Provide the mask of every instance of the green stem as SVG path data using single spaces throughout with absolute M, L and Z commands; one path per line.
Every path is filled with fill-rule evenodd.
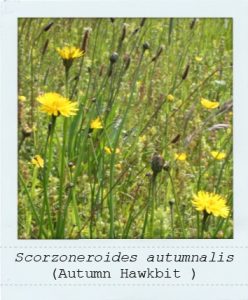
M 200 234 L 201 230 L 200 229 L 200 219 L 199 212 L 197 212 L 197 238 L 199 239 L 200 238 Z
M 207 224 L 207 220 L 209 216 L 209 214 L 205 211 L 204 210 L 202 221 L 201 236 L 201 238 L 204 238 L 204 231 L 206 230 Z
M 27 196 L 31 209 L 37 224 L 40 224 L 40 220 L 37 212 L 31 197 L 27 188 L 24 180 L 22 176 L 21 175 L 20 173 L 19 175 L 20 181 L 24 188 L 24 190 Z M 43 227 L 41 227 L 41 231 L 45 238 L 49 237 L 48 236 L 46 232 Z
M 122 121 L 118 129 L 113 146 L 113 152 L 111 156 L 110 169 L 110 176 L 109 185 L 110 191 L 108 199 L 108 203 L 110 219 L 110 225 L 109 238 L 114 238 L 115 235 L 114 232 L 115 231 L 114 226 L 115 217 L 114 210 L 113 191 L 112 187 L 114 183 L 115 155 L 116 148 L 119 140 L 120 134 L 127 117 L 133 98 L 136 82 L 137 81 L 140 68 L 144 55 L 144 51 L 143 51 L 140 58 L 139 63 L 135 72 L 133 81 L 132 83 L 130 95 L 128 100 L 127 107 L 124 113 Z
M 150 206 L 151 208 L 152 188 L 152 178 L 149 185 L 149 188 L 148 199 L 147 206 L 143 226 L 141 237 L 142 239 L 145 238 L 146 229 L 148 221 Z
M 63 197 L 65 178 L 65 161 L 66 151 L 67 141 L 68 119 L 64 117 L 63 130 L 63 142 L 62 149 L 60 157 L 60 173 L 59 192 L 59 196 L 58 205 L 59 209 L 57 219 L 56 238 L 61 238 L 63 237 L 64 227 L 63 229 L 61 225 L 62 219 L 61 221 L 62 216 L 63 204 Z M 65 93 L 67 98 L 68 92 L 68 87 L 69 71 L 69 67 L 65 67 Z
M 156 176 L 157 175 L 153 174 L 151 185 L 151 212 L 150 223 L 149 234 L 149 238 L 152 238 L 153 237 L 154 221 L 155 202 L 155 197 L 156 181 Z
M 68 121 L 66 117 L 64 120 L 63 129 L 63 142 L 61 156 L 60 169 L 60 173 L 59 192 L 59 198 L 58 202 L 59 210 L 57 225 L 56 236 L 57 238 L 61 238 L 60 234 L 62 229 L 61 226 L 61 216 L 63 204 L 63 194 L 64 190 L 65 174 L 65 156 L 66 152 L 67 136 Z
M 33 170 L 32 182 L 31 187 L 31 192 L 30 197 L 33 204 L 33 201 L 35 197 L 35 188 L 37 180 L 38 168 L 35 166 Z M 29 206 L 29 201 L 27 201 L 26 219 L 26 229 L 27 235 L 28 237 L 31 229 L 32 218 L 32 214 L 30 217 Z
M 185 229 L 183 220 L 182 220 L 180 211 L 179 206 L 179 199 L 178 199 L 174 184 L 173 179 L 170 173 L 171 172 L 168 172 L 172 188 L 173 195 L 174 195 L 176 211 L 177 212 L 177 216 L 179 220 L 180 225 L 182 232 L 183 238 L 185 238 Z
M 52 236 L 53 236 L 53 225 L 52 221 L 51 214 L 50 206 L 48 198 L 48 194 L 49 178 L 51 170 L 52 161 L 53 145 L 53 139 L 56 122 L 56 117 L 52 116 L 51 126 L 52 127 L 48 129 L 48 134 L 47 143 L 49 144 L 48 155 L 48 160 L 47 157 L 47 145 L 46 145 L 44 161 L 45 166 L 44 169 L 43 185 L 44 191 L 44 195 L 42 207 L 41 212 L 40 222 L 39 237 L 41 237 L 42 231 L 43 222 L 44 222 L 45 207 L 47 207 L 48 219 L 48 221 L 50 228 Z
M 172 237 L 173 239 L 175 235 L 174 228 L 174 203 L 172 204 L 170 204 L 170 215 L 171 229 Z

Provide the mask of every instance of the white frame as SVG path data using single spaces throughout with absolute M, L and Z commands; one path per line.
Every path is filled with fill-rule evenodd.
M 114 281 L 102 290 L 82 285 L 75 286 L 74 300 L 80 298 L 79 292 L 83 292 L 86 299 L 130 299 L 164 299 L 165 294 L 170 299 L 233 299 L 248 299 L 245 295 L 248 291 L 248 270 L 248 255 L 246 254 L 248 246 L 248 203 L 247 199 L 248 191 L 247 177 L 248 163 L 248 143 L 247 139 L 248 125 L 247 119 L 248 105 L 247 97 L 248 93 L 248 1 L 214 0 L 201 1 L 197 0 L 157 0 L 133 1 L 129 0 L 117 1 L 109 0 L 73 1 L 28 1 L 9 1 L 1 3 L 1 58 L 1 84 L 0 88 L 1 98 L 1 132 L 0 136 L 1 140 L 0 156 L 1 162 L 0 178 L 1 198 L 1 239 L 3 270 L 6 271 L 3 275 L 3 290 L 4 300 L 11 300 L 18 296 L 18 300 L 27 299 L 40 284 L 39 293 L 35 298 L 42 299 L 52 297 L 55 291 L 61 300 L 71 296 L 71 286 L 66 286 L 62 289 L 47 285 L 46 271 L 43 265 L 37 277 L 27 273 L 35 270 L 33 265 L 28 267 L 25 274 L 22 267 L 16 267 L 13 258 L 16 251 L 54 251 L 66 252 L 75 251 L 100 251 L 124 249 L 128 252 L 136 251 L 141 253 L 155 252 L 168 250 L 201 252 L 214 250 L 231 252 L 238 256 L 239 260 L 232 269 L 233 273 L 230 280 L 227 274 L 231 270 L 222 271 L 224 275 L 214 284 L 208 276 L 210 271 L 217 274 L 219 270 L 204 266 L 201 281 L 195 285 L 182 282 L 176 287 L 169 284 L 157 286 L 147 282 L 137 286 L 137 281 L 127 283 L 134 288 L 125 289 L 125 285 Z M 233 18 L 234 71 L 233 75 L 234 89 L 234 239 L 226 240 L 58 240 L 18 240 L 17 235 L 17 88 L 17 17 L 135 17 L 228 17 Z M 27 283 L 27 288 L 20 288 L 20 283 Z M 206 284 L 215 287 L 208 291 Z M 11 289 L 5 284 L 8 278 Z M 192 287 L 186 289 L 184 284 Z M 145 290 L 142 287 L 151 286 Z M 42 288 L 42 284 L 48 288 Z M 221 285 L 227 285 L 224 289 Z

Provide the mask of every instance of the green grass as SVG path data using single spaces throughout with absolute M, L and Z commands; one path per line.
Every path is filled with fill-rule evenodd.
M 232 151 L 232 19 L 167 19 L 20 19 L 18 25 L 18 94 L 26 97 L 25 101 L 18 101 L 19 113 L 18 117 L 19 163 L 18 237 L 22 239 L 85 238 L 121 238 L 125 239 L 154 238 L 233 238 L 232 206 L 233 164 Z M 40 111 L 36 97 L 45 92 L 55 92 L 78 102 L 79 110 L 76 116 L 65 118 L 61 116 L 53 119 Z M 208 216 L 205 226 L 203 213 L 196 211 L 192 204 L 193 195 L 201 190 L 216 193 L 226 198 L 231 214 L 226 218 Z M 84 48 L 85 56 L 75 59 L 66 79 L 63 63 L 55 48 L 67 45 Z M 155 175 L 151 163 L 154 154 L 159 154 L 166 166 Z M 203 107 L 200 102 L 201 97 L 220 102 L 219 108 L 210 110 Z M 44 168 L 37 168 L 30 162 L 37 153 L 44 159 Z M 90 122 L 100 116 L 104 129 L 90 130 Z M 218 161 L 211 156 L 213 150 L 225 152 L 226 158 Z M 187 158 L 184 162 L 174 158 L 177 153 L 186 153 Z M 111 65 L 110 58 L 115 51 L 118 55 L 117 61 Z M 106 153 L 105 147 L 111 148 L 113 153 Z M 173 95 L 174 99 L 169 101 L 167 95 Z

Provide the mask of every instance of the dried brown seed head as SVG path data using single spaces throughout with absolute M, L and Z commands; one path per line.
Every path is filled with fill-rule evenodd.
M 158 173 L 162 171 L 164 164 L 164 159 L 161 155 L 157 154 L 154 154 L 152 158 L 151 165 L 152 170 L 154 175 L 156 176 Z

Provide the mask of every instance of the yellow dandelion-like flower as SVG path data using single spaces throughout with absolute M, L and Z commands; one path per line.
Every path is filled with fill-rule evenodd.
M 193 196 L 193 198 L 192 203 L 196 210 L 198 211 L 207 212 L 208 214 L 212 214 L 213 216 L 218 217 L 227 218 L 230 210 L 226 203 L 226 199 L 221 196 L 217 194 L 207 192 L 203 191 L 199 191 L 197 194 Z
M 200 62 L 204 59 L 203 58 L 199 56 L 195 56 L 195 60 L 196 62 Z
M 21 95 L 19 97 L 18 95 L 18 100 L 22 102 L 26 101 L 26 97 Z
M 107 154 L 112 154 L 113 153 L 113 149 L 109 147 L 105 146 L 104 149 Z M 116 148 L 115 153 L 118 154 L 120 153 L 120 149 L 118 148 Z
M 40 155 L 35 155 L 32 159 L 31 161 L 33 165 L 39 168 L 43 168 L 44 166 L 44 161 Z
M 74 59 L 82 57 L 84 54 L 84 53 L 81 49 L 74 47 L 69 46 L 65 46 L 65 47 L 56 49 L 58 53 L 63 60 L 74 60 Z
M 170 95 L 167 95 L 167 100 L 169 101 L 173 101 L 174 100 L 174 96 L 172 94 L 168 94 Z
M 187 157 L 187 154 L 183 152 L 181 153 L 176 153 L 174 156 L 176 160 L 182 161 L 186 161 Z
M 40 108 L 41 111 L 46 113 L 49 115 L 57 116 L 62 115 L 62 116 L 69 117 L 75 115 L 78 110 L 78 104 L 75 102 L 73 102 L 57 93 L 56 93 L 50 92 L 52 93 L 46 93 L 38 97 L 37 100 L 41 105 Z
M 211 151 L 211 153 L 212 157 L 216 159 L 217 160 L 222 160 L 226 158 L 226 153 L 225 152 L 215 151 Z
M 91 121 L 90 126 L 91 129 L 102 129 L 103 127 L 102 123 L 99 116 L 98 118 L 97 116 L 97 118 Z
M 203 98 L 201 98 L 201 103 L 204 108 L 210 109 L 214 109 L 219 107 L 219 102 L 215 101 L 211 101 L 207 99 Z

